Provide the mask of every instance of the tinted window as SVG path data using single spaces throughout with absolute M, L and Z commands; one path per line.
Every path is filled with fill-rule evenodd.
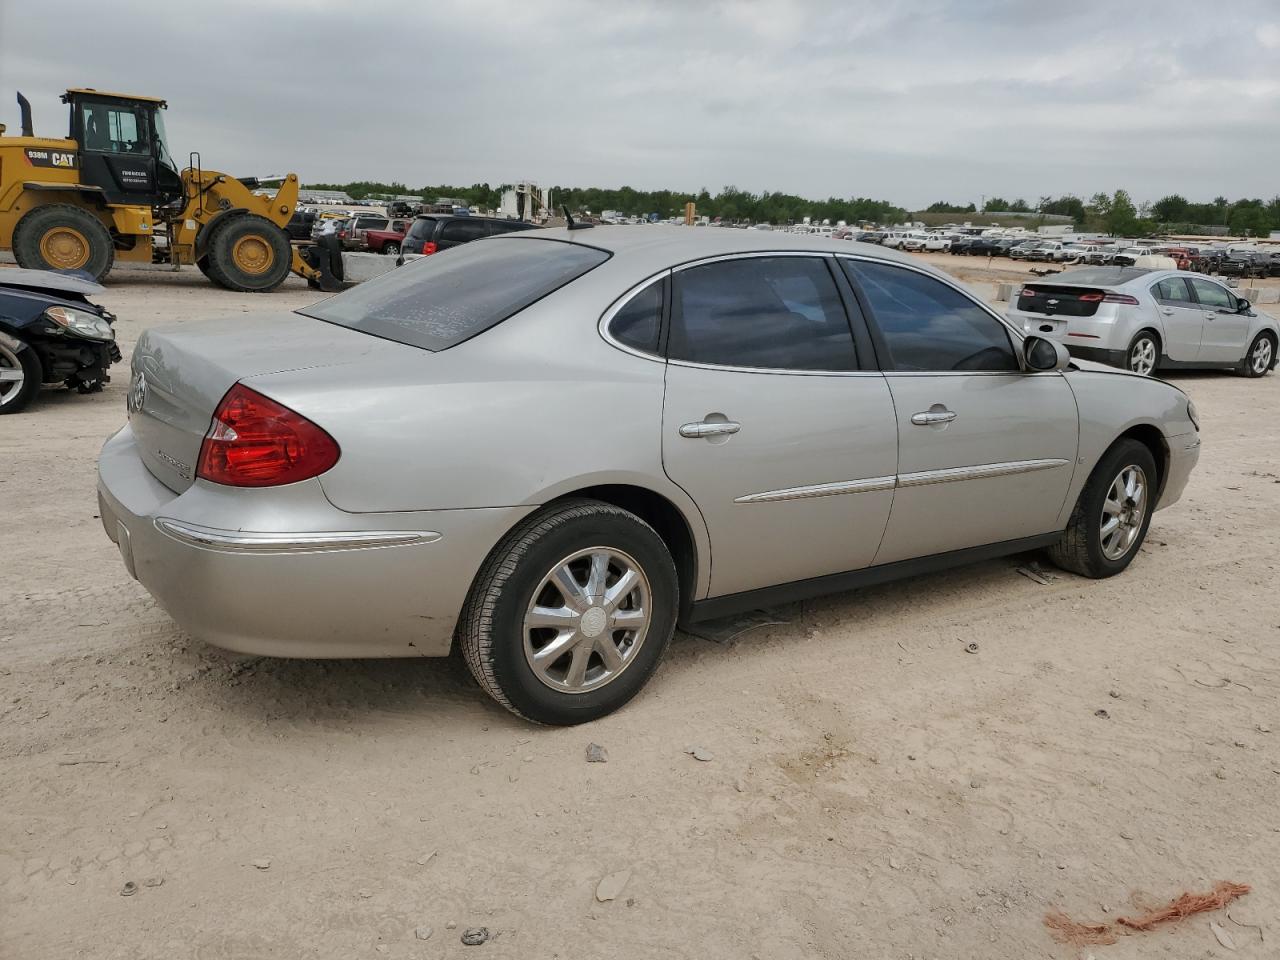
M 619 342 L 644 352 L 657 353 L 658 341 L 665 296 L 665 279 L 651 284 L 630 299 L 609 323 L 609 332 Z
M 1168 303 L 1190 303 L 1192 299 L 1191 295 L 1183 278 L 1179 277 L 1172 277 L 1158 282 L 1153 291 L 1157 300 Z
M 478 239 L 487 235 L 486 225 L 484 221 L 465 219 L 446 222 L 443 227 L 439 238 L 441 242 L 464 243 Z
M 86 149 L 104 152 L 127 153 L 148 153 L 148 140 L 145 121 L 139 122 L 139 116 L 132 107 L 112 106 L 100 103 L 86 103 L 81 106 Z
M 387 219 L 375 217 L 358 217 L 355 222 L 355 228 L 360 229 L 386 229 L 388 223 Z
M 844 267 L 861 287 L 890 352 L 886 367 L 901 371 L 1003 370 L 1020 370 L 1007 332 L 1002 324 L 974 302 L 944 283 L 914 271 L 884 264 L 841 260 Z
M 676 274 L 675 305 L 668 356 L 701 363 L 758 368 L 805 370 L 849 370 L 857 368 L 852 338 L 839 293 L 823 259 L 803 257 L 767 257 L 730 260 L 691 268 Z
M 526 222 L 512 220 L 504 222 L 490 222 L 491 230 L 492 234 L 497 234 L 521 230 L 530 229 L 532 225 Z
M 430 240 L 435 232 L 436 226 L 438 221 L 431 218 L 418 218 L 413 223 L 407 235 L 407 239 L 422 241 Z
M 1223 288 L 1214 283 L 1199 279 L 1189 279 L 1194 288 L 1197 298 L 1201 304 L 1209 307 L 1236 310 L 1234 297 Z
M 433 351 L 447 349 L 497 324 L 607 260 L 608 254 L 592 247 L 549 240 L 509 238 L 464 245 L 437 256 L 425 257 L 299 312 L 303 314 L 413 346 Z

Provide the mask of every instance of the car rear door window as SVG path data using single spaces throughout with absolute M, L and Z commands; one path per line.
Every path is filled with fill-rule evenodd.
M 669 359 L 736 367 L 808 371 L 843 371 L 856 369 L 857 363 L 850 326 L 836 286 L 824 258 L 781 256 L 740 258 L 692 267 L 676 273 L 668 353 Z
M 852 281 L 862 290 L 890 356 L 881 360 L 886 370 L 934 372 L 959 371 L 1018 371 L 1020 367 L 1008 333 L 1003 324 L 979 305 L 945 283 L 916 271 L 881 262 L 840 260 Z
M 1190 277 L 1189 281 L 1194 289 L 1197 300 L 1204 306 L 1213 309 L 1236 310 L 1235 298 L 1225 289 L 1213 282 Z
M 454 244 L 465 243 L 487 236 L 487 231 L 485 221 L 465 219 L 466 218 L 446 222 L 441 230 L 439 239 L 442 244 Z
M 301 314 L 430 351 L 445 350 L 500 323 L 607 260 L 609 253 L 583 244 L 544 239 L 510 237 L 459 246 L 446 256 L 428 256 L 297 312 Z
M 658 352 L 662 313 L 664 308 L 666 283 L 665 279 L 650 284 L 625 303 L 609 322 L 608 329 L 612 337 L 620 343 L 646 353 Z
M 1190 305 L 1194 302 L 1184 277 L 1170 277 L 1158 282 L 1153 288 L 1153 292 L 1157 300 L 1161 302 L 1176 305 Z
M 431 240 L 434 234 L 438 221 L 432 218 L 417 218 L 411 226 L 407 235 L 406 239 L 414 241 L 427 241 Z

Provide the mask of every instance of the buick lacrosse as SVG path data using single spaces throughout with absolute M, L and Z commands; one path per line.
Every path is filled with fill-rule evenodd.
M 1167 383 L 1070 358 L 1060 343 L 1021 333 L 948 277 L 884 247 L 771 233 L 644 226 L 532 231 L 478 241 L 417 262 L 293 314 L 195 323 L 145 333 L 133 354 L 128 424 L 105 444 L 98 467 L 101 517 L 127 568 L 190 634 L 231 650 L 285 657 L 444 656 L 457 644 L 479 684 L 506 708 L 534 721 L 567 724 L 595 719 L 629 701 L 654 672 L 678 624 L 1037 548 L 1082 577 L 1116 575 L 1137 555 L 1154 511 L 1177 501 L 1199 456 L 1198 419 L 1189 398 Z

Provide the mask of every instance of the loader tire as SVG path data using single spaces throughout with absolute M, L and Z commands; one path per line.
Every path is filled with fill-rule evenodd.
M 286 234 L 280 227 L 265 218 L 250 213 L 228 219 L 214 226 L 213 233 L 206 246 L 206 275 L 218 285 L 237 292 L 268 292 L 278 287 L 289 274 L 292 263 L 292 250 Z
M 83 271 L 100 281 L 110 272 L 114 259 L 114 248 L 110 234 L 100 221 L 87 211 L 69 204 L 49 204 L 37 207 L 25 215 L 14 230 L 13 251 L 19 266 L 30 269 Z

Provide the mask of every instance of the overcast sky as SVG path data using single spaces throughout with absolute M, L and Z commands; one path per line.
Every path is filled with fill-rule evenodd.
M 196 5 L 128 0 L 0 0 L 0 121 L 16 129 L 15 87 L 32 101 L 38 134 L 63 135 L 67 122 L 57 94 L 70 85 L 165 96 L 170 147 L 177 158 L 199 149 L 205 166 L 241 176 L 297 171 L 304 182 L 394 179 L 413 185 L 532 179 L 543 185 L 777 189 L 813 198 L 867 196 L 918 208 L 933 201 L 979 202 L 982 194 L 1013 199 L 1126 188 L 1140 201 L 1179 191 L 1193 200 L 1280 194 L 1280 0 L 1067 0 L 1061 3 L 948 0 L 723 3 L 586 0 L 399 0 L 395 3 L 264 0 Z

